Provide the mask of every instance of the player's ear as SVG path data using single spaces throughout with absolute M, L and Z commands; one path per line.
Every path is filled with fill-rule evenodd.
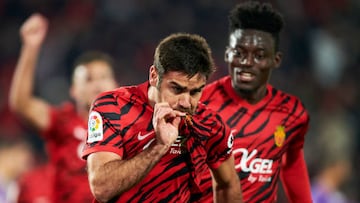
M 151 86 L 155 86 L 156 88 L 158 81 L 158 73 L 154 65 L 153 64 L 150 68 L 149 73 L 149 82 Z
M 230 49 L 228 46 L 225 51 L 224 60 L 227 64 L 228 63 L 230 62 L 229 58 L 230 60 Z
M 76 99 L 76 95 L 77 96 L 75 88 L 73 84 L 72 84 L 69 89 L 69 94 L 72 99 Z
M 281 64 L 282 60 L 283 53 L 279 51 L 275 53 L 274 61 L 275 65 L 274 66 L 275 68 L 279 68 Z

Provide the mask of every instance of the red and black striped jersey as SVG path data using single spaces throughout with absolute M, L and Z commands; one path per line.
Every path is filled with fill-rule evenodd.
M 270 85 L 267 86 L 267 94 L 261 101 L 256 104 L 250 104 L 237 95 L 231 85 L 231 80 L 228 75 L 206 86 L 203 93 L 201 100 L 208 107 L 218 112 L 224 121 L 230 128 L 234 138 L 233 154 L 235 158 L 235 167 L 241 180 L 241 184 L 244 202 L 250 203 L 269 202 L 276 202 L 278 183 L 283 155 L 291 151 L 302 150 L 304 143 L 304 138 L 308 128 L 309 122 L 309 117 L 308 113 L 299 99 L 293 96 L 278 90 Z M 211 182 L 209 182 L 203 184 L 207 191 L 211 191 Z M 210 174 L 207 174 L 207 179 L 210 180 Z M 207 202 L 205 197 L 203 202 Z
M 188 202 L 192 191 L 197 191 L 204 176 L 200 175 L 207 172 L 209 167 L 216 168 L 232 154 L 232 139 L 230 135 L 230 131 L 217 113 L 208 109 L 203 105 L 199 103 L 196 113 L 188 120 L 183 119 L 179 128 L 179 135 L 175 143 L 171 146 L 169 150 L 142 180 L 132 188 L 116 197 L 113 202 Z M 148 147 L 155 139 L 155 134 L 152 123 L 153 108 L 149 103 L 147 94 L 149 82 L 134 86 L 122 87 L 112 91 L 103 93 L 97 97 L 92 107 L 89 120 L 87 143 L 83 152 L 83 158 L 92 153 L 102 151 L 109 151 L 117 154 L 125 160 L 132 158 Z
M 39 180 L 47 187 L 51 187 L 53 197 L 51 197 L 56 203 L 65 202 L 77 202 L 86 203 L 90 201 L 92 194 L 89 187 L 86 169 L 86 162 L 81 158 L 81 154 L 86 136 L 87 123 L 82 117 L 78 115 L 74 104 L 66 101 L 64 104 L 58 107 L 51 107 L 50 112 L 50 126 L 43 132 L 41 134 L 44 139 L 49 155 L 49 161 L 55 171 L 45 179 Z

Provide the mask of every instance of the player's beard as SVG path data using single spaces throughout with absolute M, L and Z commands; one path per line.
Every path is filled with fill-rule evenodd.
M 197 108 L 186 108 L 188 109 L 180 107 L 177 107 L 173 109 L 183 112 L 187 114 L 193 115 L 195 113 L 195 109 Z

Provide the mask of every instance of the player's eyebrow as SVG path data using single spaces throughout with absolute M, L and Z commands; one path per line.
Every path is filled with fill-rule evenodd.
M 201 86 L 197 88 L 194 88 L 190 91 L 201 91 L 205 86 L 205 84 L 201 85 Z
M 178 83 L 174 81 L 170 81 L 170 85 L 171 85 L 175 86 L 183 91 L 188 90 L 188 88 L 179 84 Z M 198 91 L 202 90 L 205 86 L 207 84 L 204 84 L 199 87 L 197 88 L 194 88 L 188 91 Z
M 173 86 L 175 86 L 183 91 L 187 89 L 188 88 L 181 85 L 176 82 L 172 81 L 170 81 L 170 85 Z

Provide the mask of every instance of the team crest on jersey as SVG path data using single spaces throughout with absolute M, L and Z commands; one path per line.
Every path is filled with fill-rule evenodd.
M 283 146 L 286 137 L 285 128 L 284 126 L 278 126 L 277 125 L 276 130 L 274 134 L 275 145 L 278 147 L 279 147 Z
M 88 137 L 87 141 L 88 143 L 92 143 L 96 141 L 101 141 L 103 138 L 103 123 L 101 115 L 97 112 L 96 111 L 92 111 L 89 116 L 88 127 Z

